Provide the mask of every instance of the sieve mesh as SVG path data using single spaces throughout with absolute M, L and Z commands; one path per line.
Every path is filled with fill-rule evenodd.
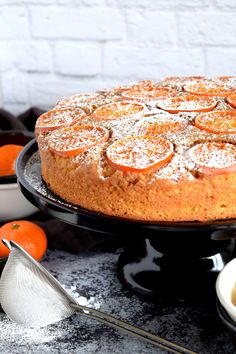
M 69 299 L 57 289 L 55 287 L 48 278 L 45 273 L 40 270 L 35 264 L 28 261 L 21 251 L 16 248 L 13 248 L 9 256 L 1 276 L 0 285 L 0 301 L 3 309 L 10 319 L 17 323 L 27 327 L 42 327 L 56 322 L 72 315 L 75 311 L 71 308 Z

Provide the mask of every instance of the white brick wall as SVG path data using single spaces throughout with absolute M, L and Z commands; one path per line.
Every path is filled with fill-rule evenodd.
M 84 91 L 93 91 L 100 88 L 147 78 L 158 78 L 169 75 L 181 75 L 202 74 L 211 76 L 227 74 L 236 75 L 236 0 L 230 0 L 0 0 L 0 90 L 1 105 L 14 113 L 19 113 L 33 105 L 45 108 L 50 108 L 62 96 Z

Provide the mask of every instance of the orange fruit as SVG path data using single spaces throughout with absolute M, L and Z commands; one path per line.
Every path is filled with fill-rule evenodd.
M 58 129 L 53 133 L 48 141 L 49 150 L 56 154 L 61 156 L 66 157 L 74 156 L 83 152 L 87 150 L 93 146 L 103 142 L 107 141 L 109 137 L 109 133 L 108 129 L 100 126 L 85 124 L 86 125 L 75 126 L 67 128 Z
M 236 134 L 236 111 L 230 110 L 226 110 L 224 111 L 214 111 L 209 113 L 205 113 L 198 116 L 195 120 L 195 126 L 200 129 L 209 132 L 217 134 Z
M 107 148 L 106 153 L 107 160 L 112 168 L 126 172 L 135 172 L 137 173 L 142 172 L 147 172 L 164 165 L 171 159 L 174 153 L 174 149 L 173 144 L 169 141 L 165 139 L 159 137 L 145 136 L 127 136 L 127 137 L 120 139 L 116 141 Z
M 212 110 L 216 107 L 217 103 L 218 103 L 216 99 L 206 96 L 200 96 L 188 94 L 189 95 L 182 95 L 165 99 L 158 101 L 157 106 L 162 109 L 170 113 L 187 112 L 207 112 Z
M 43 229 L 37 225 L 32 222 L 23 220 L 16 221 L 12 221 L 5 224 L 0 228 L 0 240 L 4 239 L 9 240 L 15 241 L 17 243 L 28 252 L 31 256 L 37 260 L 40 260 L 44 255 L 46 251 L 47 247 L 47 240 L 46 235 Z M 0 257 L 7 257 L 10 252 L 8 248 L 0 241 Z
M 122 102 L 118 102 L 105 105 L 100 107 L 95 110 L 93 114 L 93 118 L 99 121 L 104 120 L 109 120 L 122 119 L 129 118 L 136 115 L 137 114 L 142 112 L 145 108 L 142 104 L 138 103 L 128 102 L 124 101 Z
M 0 176 L 9 175 L 14 175 L 15 173 L 15 162 L 18 156 L 18 155 L 23 148 L 23 146 L 11 144 L 7 145 L 5 145 L 1 147 L 0 148 Z
M 35 129 L 36 133 L 38 133 L 50 131 L 57 129 L 61 127 L 64 127 L 72 125 L 76 123 L 80 120 L 85 117 L 85 113 L 82 109 L 76 108 L 78 109 L 71 109 L 67 108 L 69 109 L 54 109 L 43 114 L 39 117 L 36 123 Z
M 189 151 L 189 155 L 191 159 L 195 164 L 195 168 L 199 171 L 205 174 L 211 175 L 224 174 L 235 172 L 236 168 L 236 145 L 231 143 L 217 142 L 205 142 L 203 143 L 199 143 L 192 147 Z

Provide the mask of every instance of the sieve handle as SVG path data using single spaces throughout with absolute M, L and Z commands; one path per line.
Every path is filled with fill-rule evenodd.
M 90 318 L 95 319 L 106 324 L 107 325 L 115 328 L 116 329 L 122 330 L 129 334 L 144 340 L 163 349 L 167 350 L 170 352 L 180 354 L 186 353 L 187 354 L 198 354 L 190 350 L 179 345 L 164 339 L 160 337 L 128 323 L 118 319 L 110 315 L 104 313 L 100 311 L 84 306 L 78 305 L 80 304 L 71 303 L 71 307 L 73 307 L 75 311 Z

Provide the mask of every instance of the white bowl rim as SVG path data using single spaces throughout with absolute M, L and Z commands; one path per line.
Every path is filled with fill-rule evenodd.
M 0 190 L 4 190 L 15 189 L 19 188 L 19 187 L 18 183 L 11 183 L 7 184 L 0 184 Z
M 231 299 L 231 295 L 233 290 L 233 288 L 236 284 L 236 258 L 234 258 L 230 261 L 229 261 L 218 275 L 216 282 L 216 291 L 218 299 L 230 316 L 232 318 L 236 321 L 236 306 L 232 303 Z M 230 291 L 229 296 L 226 300 L 226 298 L 222 292 L 222 288 L 225 283 L 225 277 L 231 272 L 232 276 L 231 287 L 231 293 Z

